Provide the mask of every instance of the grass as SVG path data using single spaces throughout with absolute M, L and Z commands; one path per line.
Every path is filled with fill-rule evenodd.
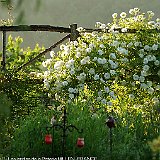
M 152 160 L 152 153 L 150 148 L 147 142 L 158 136 L 159 130 L 157 127 L 158 121 L 155 121 L 153 126 L 149 120 L 147 121 L 148 116 L 144 118 L 142 114 L 134 111 L 132 113 L 125 111 L 117 113 L 111 112 L 116 120 L 116 127 L 112 129 L 113 134 L 112 138 L 113 144 L 111 154 L 110 147 L 110 133 L 109 128 L 105 125 L 106 120 L 110 114 L 102 110 L 94 112 L 90 109 L 89 103 L 87 101 L 83 102 L 77 102 L 74 104 L 70 104 L 67 108 L 67 115 L 68 125 L 71 124 L 75 126 L 79 129 L 83 129 L 83 133 L 79 134 L 75 129 L 73 132 L 67 132 L 66 143 L 66 148 L 65 152 L 67 157 L 97 157 L 97 159 L 104 160 L 108 159 L 117 160 L 145 160 Z M 12 157 L 57 157 L 62 155 L 62 149 L 61 140 L 62 130 L 54 130 L 53 141 L 53 153 L 52 150 L 52 145 L 45 145 L 44 140 L 45 134 L 47 134 L 46 127 L 50 125 L 50 119 L 54 114 L 59 120 L 57 123 L 61 124 L 61 112 L 59 111 L 45 109 L 42 107 L 30 114 L 25 120 L 21 120 L 20 125 L 15 131 L 13 139 L 10 148 L 10 154 L 6 152 L 5 155 L 9 155 Z M 78 137 L 83 137 L 85 141 L 84 148 L 79 148 L 75 145 Z M 49 132 L 53 134 L 52 130 Z

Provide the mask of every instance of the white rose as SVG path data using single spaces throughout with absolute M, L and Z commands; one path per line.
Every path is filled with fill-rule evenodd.
M 140 58 L 143 58 L 144 56 L 141 52 L 139 55 Z
M 94 57 L 93 61 L 97 61 L 98 58 L 96 57 Z
M 104 91 L 107 93 L 109 93 L 110 90 L 109 87 L 104 87 Z
M 157 90 L 160 90 L 160 85 L 158 85 L 154 88 Z
M 155 105 L 158 105 L 160 103 L 158 98 L 156 97 L 155 96 L 152 100 Z
M 102 50 L 98 50 L 98 54 L 101 55 L 105 54 L 104 53 Z
M 147 81 L 147 86 L 150 87 L 152 86 L 152 81 Z
M 148 87 L 145 83 L 141 83 L 140 86 L 140 88 L 145 89 L 149 88 Z
M 99 75 L 97 73 L 94 77 L 94 80 L 98 80 L 99 79 Z
M 77 52 L 75 56 L 77 57 L 75 58 L 80 58 L 81 57 L 81 53 L 79 52 Z
M 112 76 L 116 74 L 116 71 L 114 70 L 110 70 L 110 73 Z
M 97 62 L 100 64 L 103 64 L 103 62 L 102 58 L 98 58 Z
M 113 13 L 115 14 L 112 14 L 112 16 L 114 19 L 117 18 L 118 14 L 117 13 Z
M 148 87 L 148 92 L 149 94 L 153 94 L 154 90 L 151 86 L 149 89 Z
M 143 68 L 144 71 L 148 71 L 150 67 L 148 65 L 144 65 Z
M 114 104 L 110 101 L 108 102 L 107 103 L 108 106 L 112 106 Z
M 55 52 L 53 51 L 50 52 L 50 57 L 52 57 L 53 58 L 55 54 Z
M 119 42 L 117 41 L 112 41 L 114 42 L 110 45 L 113 46 L 117 47 L 119 44 Z
M 67 81 L 63 81 L 62 84 L 63 86 L 67 86 L 68 84 L 68 82 Z
M 157 50 L 158 49 L 158 45 L 157 44 L 153 44 L 152 46 L 152 50 Z
M 140 82 L 144 82 L 145 81 L 145 77 L 144 76 L 140 76 L 139 78 Z
M 157 73 L 157 74 L 160 78 L 160 69 Z
M 73 69 L 71 69 L 70 72 L 71 75 L 75 74 L 75 70 Z
M 129 14 L 134 15 L 135 11 L 134 13 L 134 9 L 130 9 L 129 12 Z
M 122 28 L 121 30 L 123 33 L 127 32 L 127 28 Z
M 68 90 L 71 94 L 72 92 L 73 94 L 74 90 L 73 88 L 69 88 Z
M 144 50 L 149 51 L 150 49 L 151 48 L 147 45 L 145 45 L 144 48 Z
M 145 70 L 141 71 L 141 76 L 147 76 L 147 74 L 148 76 L 147 71 L 143 71 Z
M 134 45 L 135 47 L 139 46 L 140 42 L 135 42 Z
M 102 98 L 101 97 L 97 97 L 97 101 L 101 101 Z
M 110 79 L 110 73 L 105 73 L 104 76 L 105 79 Z
M 112 91 L 108 94 L 112 97 L 114 96 L 114 91 Z
M 92 49 L 91 48 L 87 48 L 86 51 L 88 53 L 90 53 Z
M 101 48 L 105 48 L 106 47 L 102 44 L 101 43 L 99 47 Z
M 111 63 L 111 68 L 114 69 L 116 69 L 118 67 L 118 63 L 113 63 L 112 65 Z
M 135 81 L 139 80 L 139 77 L 136 73 L 135 75 L 134 73 L 133 78 Z
M 74 98 L 74 94 L 69 94 L 69 98 L 72 99 Z
M 148 64 L 148 59 L 146 58 L 144 58 L 143 62 L 144 64 Z
M 105 64 L 107 61 L 104 57 L 102 60 L 102 64 Z
M 124 12 L 123 11 L 120 15 L 121 18 L 126 18 L 126 15 L 128 15 Z
M 157 66 L 159 66 L 160 63 L 159 60 L 157 60 L 153 63 Z
M 95 69 L 94 68 L 90 68 L 89 73 L 91 74 L 95 74 Z
M 96 46 L 92 43 L 90 43 L 89 45 L 89 49 L 90 47 L 91 49 L 95 47 Z
M 126 46 L 129 48 L 133 46 L 133 43 L 131 42 Z
M 98 94 L 98 96 L 102 96 L 102 91 L 99 91 Z
M 132 99 L 136 98 L 135 97 L 134 94 L 129 94 L 129 98 Z
M 102 99 L 101 102 L 102 104 L 106 104 L 107 103 L 106 99 Z
M 115 59 L 116 59 L 116 57 L 115 53 L 110 53 L 110 58 Z

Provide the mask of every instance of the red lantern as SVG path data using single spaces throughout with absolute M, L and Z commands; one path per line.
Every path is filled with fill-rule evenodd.
M 45 143 L 47 144 L 51 144 L 52 142 L 52 135 L 51 134 L 47 134 L 45 137 Z
M 81 148 L 84 147 L 84 138 L 78 138 L 77 141 L 77 147 Z

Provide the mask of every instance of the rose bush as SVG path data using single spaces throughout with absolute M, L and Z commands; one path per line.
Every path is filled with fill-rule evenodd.
M 66 45 L 62 44 L 59 52 L 55 54 L 52 50 L 50 54 L 51 58 L 43 62 L 43 66 L 48 69 L 44 73 L 44 86 L 49 92 L 50 96 L 55 95 L 55 98 L 62 101 L 69 102 L 76 99 L 79 95 L 83 96 L 87 94 L 92 103 L 97 106 L 102 105 L 109 110 L 118 106 L 124 101 L 136 108 L 142 109 L 150 106 L 156 106 L 159 104 L 160 86 L 159 82 L 160 74 L 160 58 L 159 54 L 160 50 L 160 36 L 159 32 L 160 26 L 160 20 L 158 17 L 155 22 L 151 20 L 154 15 L 153 11 L 149 11 L 145 14 L 140 12 L 140 8 L 129 9 L 129 13 L 128 15 L 124 12 L 121 13 L 119 19 L 117 12 L 112 15 L 113 19 L 113 23 L 103 24 L 97 21 L 96 27 L 102 30 L 101 32 L 95 31 L 88 33 L 82 28 L 77 28 L 81 36 L 75 41 L 68 42 Z
M 148 142 L 158 136 L 160 131 L 159 124 L 160 119 L 158 111 L 159 107 L 159 98 L 160 86 L 159 82 L 160 72 L 160 59 L 159 55 L 160 47 L 160 36 L 159 32 L 160 24 L 160 20 L 152 21 L 154 13 L 149 11 L 145 14 L 140 12 L 138 8 L 130 9 L 128 16 L 126 12 L 121 13 L 119 19 L 117 13 L 112 14 L 113 22 L 108 24 L 96 23 L 97 28 L 90 34 L 82 28 L 77 28 L 81 36 L 75 41 L 69 42 L 60 46 L 60 50 L 58 53 L 50 52 L 51 58 L 46 60 L 42 64 L 45 68 L 43 77 L 44 79 L 44 87 L 48 92 L 49 100 L 46 96 L 44 88 L 36 80 L 41 80 L 41 73 L 36 72 L 43 72 L 39 67 L 40 61 L 36 62 L 35 65 L 26 67 L 24 72 L 19 72 L 11 77 L 10 74 L 1 74 L 0 88 L 12 101 L 12 108 L 11 112 L 13 121 L 6 124 L 8 130 L 4 136 L 8 135 L 10 139 L 3 147 L 1 153 L 6 156 L 17 157 L 37 157 L 41 156 L 45 157 L 54 156 L 51 152 L 51 146 L 45 146 L 44 141 L 44 137 L 46 134 L 46 125 L 55 118 L 58 123 L 62 123 L 63 111 L 61 103 L 68 102 L 66 106 L 68 124 L 72 124 L 76 126 L 80 129 L 84 129 L 83 136 L 85 140 L 85 145 L 84 149 L 80 151 L 75 146 L 75 141 L 79 135 L 75 133 L 67 135 L 66 146 L 66 156 L 82 157 L 91 155 L 101 159 L 124 159 L 151 159 L 152 154 Z M 27 62 L 36 54 L 44 49 L 37 46 L 32 52 L 29 48 L 25 50 L 18 46 L 22 43 L 22 39 L 9 37 L 7 52 L 7 63 L 6 67 L 9 72 Z M 114 118 L 116 123 L 113 132 L 113 152 L 111 156 L 109 144 L 110 141 L 109 130 L 105 125 L 105 120 L 111 113 Z M 54 155 L 61 156 L 61 140 L 61 132 L 56 131 L 54 135 Z M 28 113 L 29 110 L 30 115 L 23 116 L 24 113 Z M 49 110 L 45 109 L 49 102 Z M 29 79 L 33 83 L 27 83 Z M 98 113 L 96 108 L 100 109 Z M 50 98 L 54 98 L 53 102 Z

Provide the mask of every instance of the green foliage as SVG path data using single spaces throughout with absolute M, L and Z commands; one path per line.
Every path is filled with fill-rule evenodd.
M 1 123 L 0 129 L 0 133 L 3 129 L 3 126 L 5 122 L 5 118 L 6 120 L 7 118 L 10 114 L 10 110 L 11 102 L 9 98 L 8 100 L 8 98 L 4 93 L 0 92 L 0 125 Z
M 38 54 L 45 49 L 43 47 L 41 49 L 38 45 L 38 43 L 32 51 L 31 48 L 24 49 L 21 46 L 23 39 L 17 36 L 14 40 L 11 36 L 9 36 L 8 41 L 6 55 L 6 70 L 4 71 L 0 70 L 0 91 L 6 95 L 12 103 L 9 107 L 10 113 L 10 117 L 6 119 L 5 120 L 5 126 L 2 127 L 8 128 L 2 133 L 6 140 L 2 144 L 4 148 L 8 148 L 13 133 L 15 128 L 19 123 L 19 119 L 29 114 L 29 112 L 39 105 L 39 104 L 44 103 L 43 101 L 46 97 L 43 89 L 42 78 L 39 67 L 41 63 L 40 59 L 32 65 L 32 64 L 24 69 L 25 71 L 26 72 L 22 71 L 17 72 L 16 70 L 22 65 L 27 62 Z M 7 100 L 2 101 L 7 104 Z M 0 53 L 0 57 L 1 57 L 2 57 L 2 53 Z M 0 62 L 1 61 L 3 60 L 0 58 Z M 4 106 L 3 109 L 5 109 Z M 42 59 L 43 61 L 43 56 Z
M 21 118 L 19 126 L 15 129 L 14 138 L 13 136 L 12 142 L 10 148 L 4 152 L 7 155 L 13 157 L 40 157 L 44 155 L 45 152 L 47 155 L 48 149 L 44 143 L 44 136 L 47 132 L 46 129 L 46 125 L 49 124 L 52 115 L 51 113 L 53 112 L 46 110 L 45 110 L 44 106 L 39 106 L 28 116 L 25 119 Z
M 8 98 L 4 93 L 0 92 L 0 125 L 1 123 L 0 128 L 0 150 L 2 150 L 2 146 L 3 146 L 5 139 L 6 141 L 6 136 L 5 138 L 4 133 L 6 133 L 6 129 L 5 126 L 6 121 L 10 115 L 10 111 L 11 103 L 10 99 L 8 99 Z
M 67 106 L 67 112 L 68 124 L 73 124 L 79 129 L 83 129 L 83 133 L 79 134 L 74 129 L 73 132 L 68 132 L 66 140 L 66 156 L 78 157 L 84 157 L 89 156 L 96 157 L 102 160 L 111 159 L 110 144 L 110 132 L 109 128 L 105 124 L 105 123 L 109 115 L 107 112 L 100 111 L 96 112 L 87 107 L 91 105 L 86 101 L 80 101 L 75 104 L 71 104 Z M 62 148 L 61 140 L 62 130 L 59 129 L 46 131 L 46 126 L 50 126 L 50 120 L 53 115 L 56 116 L 57 124 L 62 124 L 61 107 L 56 107 L 49 110 L 44 110 L 44 108 L 39 107 L 35 112 L 31 114 L 24 120 L 22 120 L 19 126 L 15 131 L 13 140 L 12 141 L 11 149 L 12 157 L 42 157 L 53 157 L 62 156 Z M 141 114 L 134 113 L 130 114 L 123 110 L 120 114 L 112 113 L 116 119 L 116 128 L 112 128 L 113 136 L 113 144 L 112 159 L 119 160 L 125 159 L 132 160 L 150 160 L 152 156 L 151 150 L 148 145 L 148 141 L 159 134 L 157 130 L 155 133 L 157 121 L 151 128 L 152 123 L 144 124 Z M 52 145 L 46 145 L 44 142 L 44 138 L 47 133 L 53 134 L 53 154 L 52 151 Z M 85 141 L 85 147 L 80 149 L 81 148 L 76 147 L 76 141 L 78 137 L 83 137 Z
M 23 39 L 17 36 L 14 40 L 10 35 L 8 39 L 8 40 L 6 56 L 7 61 L 6 66 L 6 71 L 4 72 L 1 71 L 0 79 L 1 77 L 0 85 L 0 89 L 10 98 L 13 103 L 13 105 L 11 111 L 15 114 L 20 111 L 20 116 L 23 112 L 27 113 L 29 108 L 29 107 L 33 107 L 37 105 L 37 104 L 41 102 L 35 98 L 37 98 L 41 96 L 43 96 L 41 73 L 37 73 L 40 71 L 39 65 L 40 67 L 41 61 L 42 60 L 39 60 L 33 64 L 29 66 L 24 69 L 26 71 L 15 72 L 16 69 L 34 57 L 42 51 L 44 50 L 43 46 L 41 49 L 38 45 L 38 43 L 32 51 L 29 47 L 26 49 L 22 48 L 21 45 L 23 41 Z M 2 53 L 0 53 L 0 58 L 2 55 Z M 43 56 L 42 59 L 43 61 Z
M 21 47 L 23 40 L 21 37 L 15 37 L 15 40 L 10 34 L 8 38 L 7 51 L 6 55 L 7 61 L 6 68 L 7 70 L 12 72 L 23 64 L 27 62 L 31 59 L 35 57 L 38 54 L 44 50 L 44 47 L 39 47 L 38 43 L 33 50 L 30 47 L 26 48 L 27 49 Z M 25 67 L 25 72 L 33 71 L 37 71 L 41 69 L 39 67 L 43 59 L 43 56 L 42 58 L 37 60 L 36 63 L 35 63 L 31 65 L 26 68 Z M 2 54 L 1 52 L 0 57 Z
M 12 157 L 53 157 L 62 156 L 61 140 L 62 130 L 46 130 L 46 126 L 51 127 L 50 121 L 52 116 L 56 117 L 56 123 L 63 124 L 63 109 L 62 104 L 66 105 L 67 111 L 68 124 L 74 124 L 78 129 L 83 129 L 83 133 L 72 132 L 67 134 L 66 145 L 66 155 L 76 157 L 94 156 L 102 160 L 110 159 L 147 160 L 152 159 L 152 153 L 148 143 L 158 136 L 160 131 L 159 121 L 160 95 L 160 60 L 159 56 L 160 42 L 158 29 L 160 20 L 158 18 L 154 24 L 151 20 L 154 14 L 151 10 L 145 14 L 140 12 L 139 8 L 134 8 L 129 11 L 129 18 L 126 13 L 122 12 L 119 19 L 116 13 L 112 14 L 113 19 L 112 23 L 106 25 L 99 22 L 95 25 L 103 32 L 86 33 L 82 27 L 78 29 L 81 35 L 76 41 L 61 45 L 60 50 L 56 55 L 52 50 L 50 53 L 51 58 L 43 61 L 42 65 L 47 68 L 42 76 L 39 66 L 42 61 L 39 61 L 25 68 L 25 73 L 21 71 L 17 73 L 13 72 L 19 67 L 31 59 L 44 49 L 37 45 L 33 51 L 30 48 L 24 49 L 20 47 L 23 40 L 19 37 L 14 39 L 10 36 L 8 40 L 7 51 L 7 59 L 6 72 L 1 72 L 0 79 L 0 89 L 12 102 L 11 113 L 12 123 L 7 118 L 6 125 L 8 130 L 5 135 L 11 140 L 5 143 L 2 154 Z M 110 148 L 110 130 L 105 123 L 110 115 L 116 119 L 116 127 L 112 129 L 113 146 L 112 155 Z M 53 145 L 46 145 L 44 142 L 44 136 L 49 133 L 53 135 Z M 85 138 L 85 147 L 80 149 L 75 146 L 78 137 Z M 41 106 L 43 97 L 47 105 L 51 102 L 50 111 Z M 137 29 L 136 33 L 123 33 L 129 29 Z M 29 113 L 30 107 L 34 108 L 28 116 L 21 116 Z M 120 26 L 122 34 L 116 31 Z M 45 94 L 46 90 L 49 93 Z M 42 82 L 44 82 L 44 89 Z
M 9 107 L 10 105 L 11 107 L 11 102 L 10 101 L 5 94 L 1 93 L 0 94 L 0 117 L 4 116 L 8 116 L 10 112 Z

